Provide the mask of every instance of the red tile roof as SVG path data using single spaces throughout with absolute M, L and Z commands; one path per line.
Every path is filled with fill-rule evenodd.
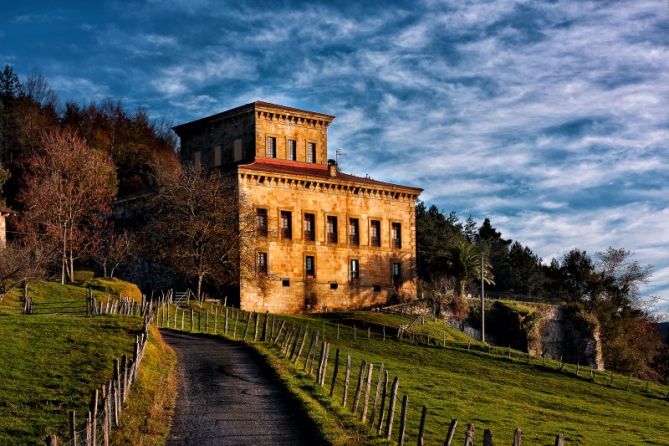
M 422 189 L 409 186 L 400 185 L 374 180 L 370 178 L 356 176 L 340 172 L 337 172 L 336 177 L 331 177 L 329 173 L 329 169 L 327 165 L 309 163 L 294 161 L 264 158 L 258 158 L 253 163 L 240 165 L 239 168 L 243 169 L 282 174 L 296 175 L 313 178 L 336 180 L 359 184 L 361 186 L 375 186 L 408 189 L 415 193 L 420 193 Z

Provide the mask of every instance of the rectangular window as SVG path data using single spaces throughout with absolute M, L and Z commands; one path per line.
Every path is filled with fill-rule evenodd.
M 359 245 L 359 220 L 356 218 L 350 218 L 349 221 L 349 243 L 352 245 Z
M 221 145 L 216 145 L 214 148 L 214 166 L 217 167 L 221 165 L 222 163 L 222 158 Z
M 270 158 L 276 158 L 276 138 L 274 137 L 267 137 L 266 140 L 266 156 Z
M 311 242 L 315 241 L 315 214 L 305 213 L 304 216 L 304 237 L 305 241 L 309 241 Z
M 371 246 L 380 247 L 381 245 L 380 237 L 381 231 L 381 222 L 377 220 L 370 220 L 370 242 Z
M 240 139 L 235 139 L 233 145 L 233 153 L 234 161 L 236 162 L 242 160 L 243 156 L 243 151 L 242 140 Z
M 306 278 L 314 278 L 315 276 L 315 257 L 313 256 L 306 256 L 305 259 L 305 274 Z
M 338 239 L 337 234 L 338 236 L 338 232 L 337 217 L 335 216 L 327 216 L 327 243 L 337 243 Z
M 392 243 L 393 248 L 398 248 L 398 249 L 402 247 L 401 232 L 401 224 L 399 223 L 392 223 L 391 229 L 391 233 Z
M 401 263 L 397 262 L 393 262 L 392 265 L 392 279 L 394 284 L 398 284 L 401 280 L 402 276 L 401 271 Z
M 201 169 L 202 165 L 201 160 L 201 152 L 199 151 L 197 151 L 193 153 L 193 165 L 196 170 L 197 170 Z
M 265 237 L 268 235 L 268 213 L 267 209 L 260 208 L 256 210 L 256 223 L 257 235 Z
M 316 161 L 316 144 L 312 142 L 308 142 L 307 145 L 306 162 L 311 163 L 315 163 Z
M 292 213 L 289 211 L 281 211 L 280 216 L 280 230 L 281 238 L 286 239 L 292 239 Z
M 352 259 L 350 262 L 350 280 L 355 280 L 359 279 L 359 260 L 357 259 Z
M 257 270 L 258 274 L 267 274 L 268 272 L 267 253 L 263 252 L 258 252 L 257 255 Z
M 296 152 L 296 141 L 294 140 L 289 139 L 288 141 L 287 139 L 287 159 L 290 160 L 295 160 L 297 159 Z

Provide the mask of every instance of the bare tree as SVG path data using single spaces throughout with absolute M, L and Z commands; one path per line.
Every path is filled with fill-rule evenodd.
M 113 278 L 117 269 L 123 262 L 127 261 L 133 257 L 136 243 L 131 235 L 126 231 L 119 233 L 114 233 L 110 231 L 110 235 L 101 237 L 98 245 L 92 255 L 93 260 L 103 269 L 103 276 L 106 278 Z
M 5 247 L 0 247 L 0 303 L 11 290 L 27 282 L 38 279 L 43 278 L 45 274 L 45 265 L 48 260 L 52 258 L 52 252 L 37 240 L 24 237 L 21 243 L 14 241 L 9 241 Z
M 154 258 L 169 265 L 178 273 L 196 282 L 196 295 L 201 299 L 203 282 L 208 281 L 217 285 L 238 285 L 241 276 L 252 270 L 255 258 L 253 250 L 255 235 L 255 224 L 251 209 L 232 181 L 217 171 L 206 172 L 187 168 L 177 176 L 172 175 L 159 181 L 160 187 L 153 203 L 152 220 L 146 230 L 144 238 L 149 241 L 150 250 Z
M 19 197 L 25 208 L 21 222 L 23 232 L 37 234 L 44 241 L 59 249 L 61 253 L 61 283 L 74 278 L 74 264 L 76 260 L 89 254 L 90 248 L 96 244 L 95 237 L 99 237 L 104 215 L 110 211 L 110 205 L 116 191 L 116 171 L 110 156 L 100 151 L 90 149 L 85 142 L 73 130 L 63 129 L 45 132 L 42 136 L 39 152 L 29 160 L 29 171 Z

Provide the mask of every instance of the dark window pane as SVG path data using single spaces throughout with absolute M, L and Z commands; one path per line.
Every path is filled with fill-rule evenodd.
M 268 236 L 268 214 L 267 209 L 257 209 L 256 214 L 256 226 L 258 235 L 263 236 Z
M 288 211 L 281 211 L 280 226 L 280 231 L 282 239 L 292 239 L 292 213 Z
M 359 245 L 359 220 L 356 218 L 352 218 L 350 219 L 349 220 L 349 243 L 352 245 Z
M 305 241 L 315 241 L 315 214 L 304 214 L 304 235 Z
M 337 243 L 338 239 L 337 234 L 338 232 L 337 217 L 333 216 L 327 216 L 327 235 L 328 243 Z
M 372 220 L 370 224 L 370 244 L 373 246 L 377 247 L 381 246 L 380 239 L 380 221 L 376 220 Z
M 393 223 L 392 226 L 392 246 L 395 248 L 401 248 L 401 224 L 399 223 Z
M 314 256 L 306 256 L 305 259 L 305 273 L 307 278 L 311 278 L 315 277 L 315 261 Z

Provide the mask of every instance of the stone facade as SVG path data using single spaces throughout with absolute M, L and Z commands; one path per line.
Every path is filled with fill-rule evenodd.
M 257 102 L 174 128 L 181 138 L 183 163 L 209 168 L 221 168 L 235 179 L 244 201 L 253 207 L 257 217 L 258 233 L 256 248 L 257 272 L 240 280 L 240 307 L 246 310 L 280 312 L 318 311 L 369 307 L 387 302 L 393 295 L 416 296 L 415 263 L 415 202 L 422 189 L 386 183 L 339 172 L 333 160 L 327 160 L 327 127 L 335 117 L 261 102 Z
M 4 248 L 6 245 L 6 218 L 13 213 L 8 209 L 0 208 L 0 248 Z

